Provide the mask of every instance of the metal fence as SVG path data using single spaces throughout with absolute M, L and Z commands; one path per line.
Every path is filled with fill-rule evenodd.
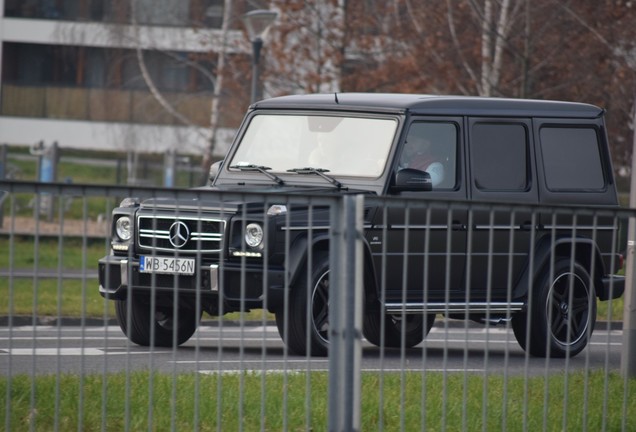
M 595 295 L 614 297 L 623 285 L 611 274 L 624 271 L 622 259 L 628 245 L 623 227 L 634 211 L 599 208 L 545 207 L 322 194 L 234 194 L 195 190 L 115 187 L 5 181 L 0 186 L 4 190 L 0 272 L 0 425 L 5 430 L 497 430 L 550 430 L 636 431 L 636 380 L 624 372 L 632 361 L 622 324 L 632 313 L 621 298 L 597 302 Z M 125 196 L 148 200 L 143 215 L 132 219 L 134 237 L 143 247 L 112 246 L 112 211 Z M 164 257 L 169 266 L 195 265 L 194 275 L 152 273 L 151 259 Z M 182 221 L 193 249 L 208 249 L 208 253 L 184 252 L 171 230 Z M 104 286 L 105 297 L 100 296 L 99 271 L 105 286 L 149 286 L 143 295 L 129 290 L 122 295 Z M 54 206 L 53 221 L 41 217 L 40 205 Z M 249 230 L 250 240 L 263 236 L 264 244 L 252 247 L 244 242 Z M 99 262 L 117 261 L 116 272 L 97 267 Z M 549 324 L 536 324 L 543 315 Z M 138 256 L 145 256 L 143 271 Z

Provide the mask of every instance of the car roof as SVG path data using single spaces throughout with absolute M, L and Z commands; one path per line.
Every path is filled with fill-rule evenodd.
M 324 94 L 290 95 L 263 100 L 252 105 L 252 109 L 298 109 L 404 113 L 408 111 L 413 114 L 462 115 L 477 115 L 482 116 L 491 115 L 513 117 L 521 116 L 530 117 L 563 117 L 596 118 L 602 115 L 604 110 L 596 106 L 584 103 L 544 100 L 519 99 L 486 97 L 428 95 L 414 94 L 375 93 L 332 93 Z

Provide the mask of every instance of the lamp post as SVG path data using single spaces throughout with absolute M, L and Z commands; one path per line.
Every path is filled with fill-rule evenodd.
M 260 54 L 264 40 L 271 26 L 278 16 L 277 12 L 269 10 L 254 10 L 247 13 L 242 17 L 247 30 L 249 38 L 252 44 L 252 73 L 251 96 L 251 104 L 262 98 L 259 91 L 259 66 Z

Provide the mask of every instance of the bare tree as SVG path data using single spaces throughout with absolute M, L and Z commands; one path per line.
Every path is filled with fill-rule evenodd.
M 149 72 L 144 57 L 144 51 L 142 48 L 140 43 L 137 43 L 135 47 L 136 56 L 140 71 L 143 79 L 156 101 L 160 104 L 162 108 L 172 116 L 178 119 L 183 125 L 194 127 L 197 126 L 189 120 L 186 116 L 181 113 L 170 104 L 159 90 L 156 85 Z M 139 26 L 137 20 L 137 0 L 131 0 L 131 24 L 137 41 L 142 40 L 139 36 Z
M 628 165 L 631 155 L 631 132 L 629 128 L 636 75 L 624 59 L 636 41 L 636 8 L 630 7 L 630 2 L 612 1 L 612 8 L 603 2 L 584 2 L 548 0 L 448 0 L 444 2 L 417 2 L 413 0 L 395 0 L 391 2 L 348 2 L 347 14 L 356 18 L 347 20 L 351 25 L 347 30 L 346 46 L 367 49 L 350 50 L 344 61 L 343 88 L 359 91 L 393 91 L 472 94 L 476 95 L 562 99 L 594 103 L 607 108 L 614 157 L 617 166 Z M 365 41 L 374 40 L 374 45 Z
M 339 91 L 343 48 L 344 16 L 344 2 L 340 0 L 308 0 L 303 3 L 274 0 L 271 5 L 280 11 L 280 16 L 267 47 L 270 52 L 268 66 L 269 72 L 266 76 L 272 94 L 305 92 L 303 93 Z
M 207 179 L 207 173 L 212 162 L 214 153 L 217 143 L 217 133 L 219 125 L 220 113 L 219 114 L 221 96 L 223 91 L 224 76 L 226 61 L 226 50 L 222 49 L 218 54 L 217 58 L 216 79 L 214 83 L 214 92 L 211 103 L 210 120 L 210 130 L 209 145 L 207 150 L 204 155 L 203 162 L 203 174 Z M 227 44 L 227 35 L 230 28 L 230 24 L 232 15 L 232 0 L 224 0 L 224 8 L 222 30 L 222 45 L 224 48 Z
M 341 0 L 311 0 L 297 1 L 271 0 L 271 7 L 279 11 L 279 17 L 266 42 L 262 76 L 267 95 L 340 91 L 407 92 L 562 99 L 594 103 L 608 108 L 608 123 L 613 137 L 612 148 L 617 165 L 627 165 L 631 154 L 631 123 L 636 75 L 629 62 L 636 46 L 636 9 L 627 1 L 581 2 L 570 0 L 447 0 L 443 2 L 424 2 L 413 0 L 367 0 L 360 2 Z M 229 54 L 223 49 L 208 56 L 208 65 L 204 67 L 195 60 L 187 67 L 199 69 L 202 76 L 214 83 L 210 114 L 204 121 L 193 121 L 171 98 L 161 94 L 161 88 L 152 82 L 154 76 L 149 51 L 139 49 L 134 52 L 142 76 L 158 106 L 181 124 L 193 123 L 209 127 L 209 138 L 204 154 L 208 164 L 219 141 L 217 133 L 219 125 L 237 125 L 248 103 L 249 54 L 247 50 L 240 55 Z M 248 9 L 268 7 L 269 2 L 250 0 L 235 2 L 225 0 L 223 17 L 223 41 L 231 28 L 237 28 L 237 17 Z M 125 9 L 129 2 L 147 0 L 115 0 L 111 6 Z
M 217 150 L 218 143 L 227 141 L 229 134 L 219 135 L 219 128 L 237 127 L 239 121 L 234 114 L 221 113 L 221 99 L 225 96 L 224 87 L 229 86 L 235 95 L 240 95 L 245 85 L 242 78 L 248 69 L 241 57 L 247 57 L 246 44 L 235 37 L 238 21 L 234 15 L 235 9 L 244 10 L 246 2 L 224 1 L 221 18 L 221 7 L 204 9 L 205 3 L 196 1 L 181 2 L 166 0 L 114 0 L 104 4 L 104 24 L 98 36 L 116 47 L 103 50 L 107 59 L 104 65 L 106 81 L 103 88 L 91 93 L 104 95 L 93 98 L 96 102 L 101 97 L 105 105 L 113 105 L 113 109 L 106 108 L 106 121 L 114 121 L 119 124 L 109 128 L 113 135 L 112 140 L 125 148 L 129 155 L 129 180 L 136 182 L 136 162 L 140 139 L 150 129 L 143 124 L 168 124 L 185 127 L 175 129 L 174 144 L 170 151 L 179 151 L 186 139 L 191 149 L 194 142 L 199 143 L 204 167 L 208 166 Z M 170 25 L 183 28 L 183 33 L 199 34 L 201 48 L 176 52 L 160 48 L 161 44 L 153 43 L 157 26 Z M 86 39 L 85 24 L 80 22 L 70 30 L 69 40 L 84 41 L 90 45 L 93 41 Z M 220 31 L 211 31 L 205 26 L 212 24 L 220 27 Z M 233 109 L 242 112 L 245 108 L 232 102 Z M 228 52 L 240 53 L 242 48 L 245 54 L 228 56 Z M 209 97 L 207 108 L 202 103 L 205 96 Z M 215 48 L 207 52 L 203 51 L 207 46 Z M 165 134 L 157 139 L 165 140 Z

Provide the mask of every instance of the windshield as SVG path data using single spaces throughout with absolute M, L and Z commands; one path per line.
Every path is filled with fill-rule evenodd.
M 261 114 L 252 118 L 238 148 L 228 166 L 249 165 L 268 167 L 274 172 L 284 172 L 288 170 L 308 167 L 328 170 L 330 175 L 377 177 L 383 172 L 397 127 L 397 119 L 391 119 L 306 115 Z

